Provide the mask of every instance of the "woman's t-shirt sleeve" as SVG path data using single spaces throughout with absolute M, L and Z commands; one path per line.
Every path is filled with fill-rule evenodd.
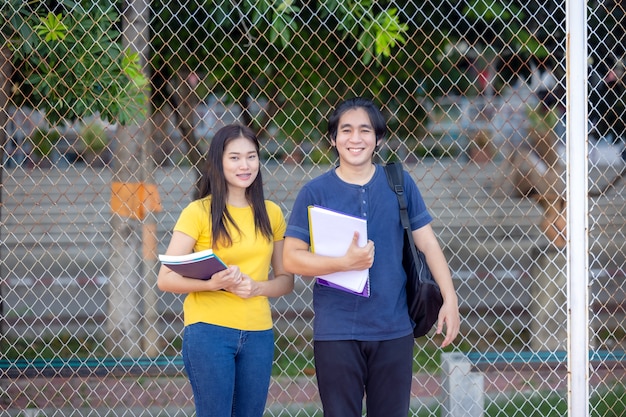
M 277 204 L 271 201 L 267 200 L 266 202 L 266 206 L 270 223 L 272 226 L 273 240 L 278 241 L 283 240 L 285 236 L 286 226 L 287 228 L 285 218 L 281 209 Z

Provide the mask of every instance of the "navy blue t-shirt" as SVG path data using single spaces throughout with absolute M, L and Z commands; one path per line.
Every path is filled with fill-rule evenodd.
M 363 186 L 347 183 L 340 179 L 333 169 L 308 182 L 298 194 L 288 221 L 286 236 L 299 239 L 310 244 L 308 206 L 316 205 L 366 219 L 368 239 L 373 241 L 375 246 L 375 260 L 369 271 L 370 287 L 370 297 L 363 297 L 317 284 L 313 288 L 314 320 L 314 339 L 319 341 L 344 340 L 378 341 L 399 338 L 412 333 L 412 323 L 408 315 L 405 286 L 406 278 L 402 265 L 403 230 L 401 224 L 397 197 L 389 185 L 383 167 L 377 165 L 375 173 L 371 180 Z M 405 193 L 412 231 L 431 223 L 432 218 L 415 183 L 408 173 L 404 172 Z

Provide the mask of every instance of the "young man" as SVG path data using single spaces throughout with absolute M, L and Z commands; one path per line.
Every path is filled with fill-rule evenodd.
M 356 98 L 341 102 L 329 118 L 328 131 L 332 145 L 337 149 L 339 165 L 306 184 L 299 193 L 289 219 L 284 246 L 284 266 L 289 272 L 312 277 L 342 271 L 369 269 L 370 297 L 364 297 L 318 284 L 314 284 L 314 352 L 317 382 L 325 417 L 361 417 L 364 394 L 368 417 L 406 417 L 409 411 L 414 341 L 412 330 L 413 324 L 409 317 L 405 290 L 406 276 L 402 267 L 403 232 L 397 198 L 388 183 L 383 167 L 373 163 L 373 154 L 385 137 L 387 129 L 383 115 L 371 99 Z M 443 295 L 444 303 L 440 311 L 436 332 L 441 335 L 445 323 L 446 331 L 441 347 L 449 345 L 458 335 L 460 324 L 457 299 L 447 262 L 430 225 L 432 219 L 413 179 L 405 171 L 404 181 L 412 232 L 416 245 L 424 254 Z M 317 205 L 366 219 L 369 242 L 360 248 L 357 233 L 344 256 L 338 257 L 321 256 L 310 251 L 308 205 Z

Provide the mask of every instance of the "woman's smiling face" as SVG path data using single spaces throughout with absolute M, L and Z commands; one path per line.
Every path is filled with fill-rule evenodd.
M 259 157 L 255 145 L 248 139 L 241 137 L 228 142 L 225 148 L 223 158 L 223 163 L 224 175 L 229 188 L 237 188 L 246 189 L 253 183 L 259 173 L 260 165 Z

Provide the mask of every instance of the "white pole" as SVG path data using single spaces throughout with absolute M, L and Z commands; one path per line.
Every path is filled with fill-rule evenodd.
M 589 263 L 588 258 L 588 200 L 587 131 L 588 127 L 587 104 L 587 38 L 586 2 L 578 0 L 567 0 L 566 5 L 567 107 L 567 217 L 568 243 L 567 247 L 568 307 L 568 417 L 589 417 L 589 329 L 588 296 Z

